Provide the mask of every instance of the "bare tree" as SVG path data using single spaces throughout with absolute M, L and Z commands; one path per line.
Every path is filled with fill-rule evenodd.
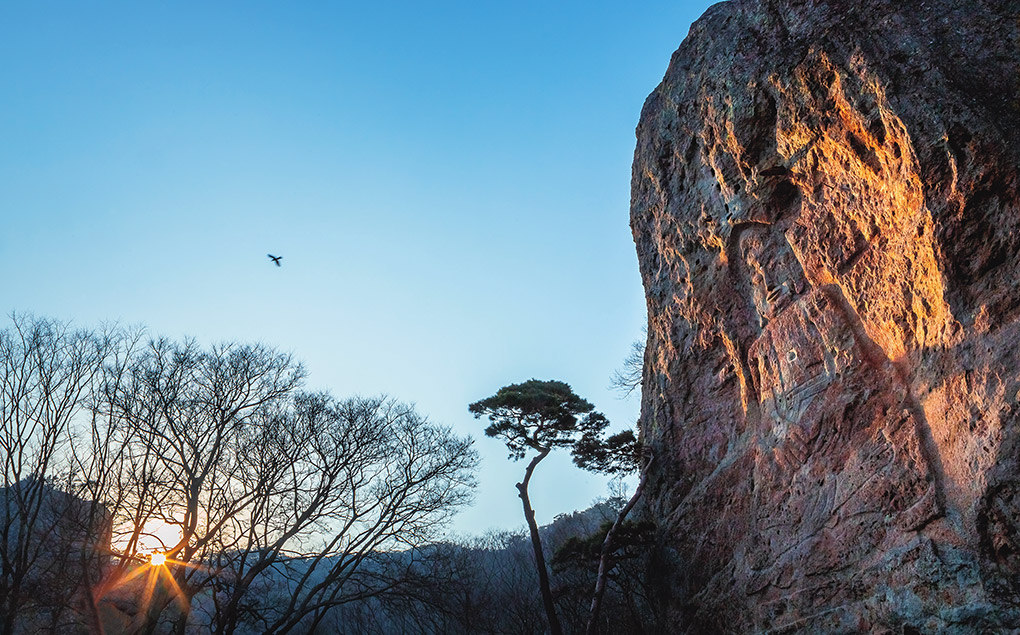
M 252 584 L 268 576 L 285 583 L 275 603 L 248 607 L 248 614 L 262 621 L 261 628 L 270 633 L 313 630 L 337 606 L 387 592 L 413 579 L 412 563 L 399 558 L 383 564 L 382 550 L 412 552 L 434 538 L 453 510 L 468 500 L 476 456 L 469 439 L 457 438 L 446 429 L 431 424 L 410 407 L 385 398 L 336 400 L 325 394 L 299 395 L 290 411 L 274 414 L 273 422 L 262 427 L 261 450 L 246 457 L 249 462 L 241 471 L 254 481 L 252 489 L 262 492 L 237 526 L 234 543 L 218 549 L 218 568 L 231 583 L 217 599 L 216 632 L 232 633 L 242 613 L 240 603 Z
M 541 599 L 535 593 L 537 580 L 533 554 L 527 532 L 491 532 L 464 542 L 442 542 L 416 551 L 415 576 L 401 592 L 388 594 L 347 608 L 339 615 L 347 632 L 397 632 L 412 635 L 462 635 L 477 634 L 498 635 L 539 635 L 547 630 Z
M 630 352 L 625 358 L 620 368 L 614 371 L 610 381 L 610 387 L 618 392 L 622 398 L 628 397 L 636 390 L 640 388 L 642 383 L 647 334 L 647 327 L 643 327 L 644 338 L 632 342 Z
M 3 489 L 0 493 L 0 631 L 5 635 L 15 632 L 16 625 L 30 623 L 40 616 L 27 614 L 23 609 L 42 606 L 52 612 L 50 623 L 59 624 L 59 613 L 66 607 L 59 602 L 47 602 L 44 590 L 59 587 L 57 595 L 75 591 L 69 564 L 72 550 L 88 543 L 88 533 L 100 529 L 94 526 L 76 527 L 75 520 L 83 514 L 78 500 L 55 487 L 67 472 L 66 454 L 73 424 L 82 410 L 111 346 L 110 338 L 51 320 L 14 315 L 11 327 L 0 331 L 0 450 L 3 454 Z
M 105 394 L 109 425 L 120 431 L 127 446 L 120 464 L 120 490 L 117 494 L 119 541 L 125 545 L 121 568 L 130 568 L 146 531 L 154 524 L 176 527 L 180 536 L 176 543 L 165 546 L 166 563 L 160 583 L 154 585 L 146 608 L 138 613 L 138 632 L 153 633 L 167 606 L 173 601 L 179 609 L 176 631 L 184 633 L 193 596 L 209 584 L 212 577 L 203 565 L 223 542 L 222 534 L 252 501 L 256 493 L 236 487 L 236 475 L 229 472 L 238 438 L 263 409 L 270 408 L 291 395 L 303 377 L 302 367 L 290 358 L 265 347 L 225 344 L 203 352 L 192 340 L 178 343 L 156 338 L 141 353 L 128 361 L 128 368 L 119 386 Z
M 74 330 L 54 321 L 15 316 L 13 327 L 0 331 L 0 448 L 4 453 L 4 486 L 0 493 L 0 635 L 39 630 L 86 629 L 100 633 L 110 603 L 132 596 L 136 609 L 125 628 L 132 633 L 187 632 L 190 625 L 231 634 L 242 627 L 272 634 L 314 630 L 334 610 L 353 601 L 383 596 L 421 577 L 420 564 L 399 554 L 420 552 L 471 495 L 477 456 L 471 441 L 431 423 L 409 406 L 387 398 L 337 399 L 325 393 L 301 393 L 304 370 L 292 358 L 260 345 L 223 344 L 205 350 L 192 341 L 142 340 L 142 332 Z M 159 525 L 177 530 L 157 548 L 165 563 L 146 561 Z
M 477 457 L 470 442 L 430 423 L 408 406 L 383 398 L 338 400 L 324 393 L 300 393 L 304 370 L 290 358 L 265 347 L 229 344 L 202 351 L 193 341 L 177 343 L 158 338 L 130 360 L 97 405 L 97 438 L 106 444 L 107 470 L 118 472 L 113 490 L 104 494 L 116 517 L 117 544 L 122 545 L 122 556 L 103 588 L 117 587 L 138 574 L 145 535 L 153 524 L 176 527 L 179 535 L 159 550 L 168 558 L 163 565 L 146 569 L 159 579 L 149 583 L 133 629 L 152 634 L 165 622 L 184 634 L 196 607 L 217 633 L 232 633 L 243 624 L 271 634 L 314 628 L 330 610 L 349 601 L 382 592 L 401 582 L 400 576 L 363 566 L 380 550 L 422 545 L 469 496 Z M 258 592 L 272 587 L 273 595 Z

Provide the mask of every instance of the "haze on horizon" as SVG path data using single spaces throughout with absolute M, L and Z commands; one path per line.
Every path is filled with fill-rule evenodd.
M 294 353 L 309 369 L 309 385 L 343 396 L 387 393 L 461 433 L 474 435 L 483 460 L 476 503 L 460 515 L 453 528 L 463 533 L 522 526 L 514 484 L 524 466 L 508 461 L 503 443 L 486 437 L 466 406 L 507 384 L 534 378 L 566 381 L 621 428 L 635 424 L 639 399 L 620 401 L 607 385 L 644 324 L 644 300 L 627 219 L 634 130 L 644 98 L 659 82 L 672 53 L 708 2 L 441 4 L 151 5 L 64 2 L 53 5 L 5 4 L 0 13 L 0 204 L 5 225 L 0 237 L 3 313 L 28 312 L 90 326 L 110 320 L 174 337 L 193 336 L 202 342 L 260 341 Z M 541 523 L 606 495 L 606 480 L 573 468 L 566 453 L 554 454 L 536 473 L 533 501 Z M 265 254 L 284 256 L 276 268 Z

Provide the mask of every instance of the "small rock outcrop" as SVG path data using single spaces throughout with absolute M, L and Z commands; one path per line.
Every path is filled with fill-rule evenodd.
M 661 584 L 673 632 L 949 633 L 1020 630 L 1020 197 L 1020 2 L 981 0 L 733 0 L 715 5 L 694 25 L 641 113 L 633 172 L 631 221 L 647 298 L 648 328 L 641 422 L 643 436 L 656 452 L 646 501 L 676 562 Z

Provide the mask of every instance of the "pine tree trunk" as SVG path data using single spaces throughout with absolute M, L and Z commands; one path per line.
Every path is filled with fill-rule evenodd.
M 556 614 L 546 565 L 540 537 L 534 511 L 531 506 L 528 491 L 528 485 L 537 464 L 549 454 L 550 449 L 545 448 L 529 463 L 524 480 L 516 485 L 523 505 L 526 520 L 529 527 L 532 544 L 535 556 L 541 594 L 549 623 L 551 635 L 562 635 L 562 628 Z

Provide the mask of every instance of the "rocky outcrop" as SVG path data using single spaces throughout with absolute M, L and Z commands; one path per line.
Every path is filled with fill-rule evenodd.
M 647 297 L 649 322 L 641 419 L 642 433 L 656 453 L 647 502 L 678 562 L 663 584 L 675 632 L 994 632 L 1020 628 L 1020 211 L 1017 170 L 1020 165 L 1020 2 L 980 0 L 734 0 L 713 6 L 693 27 L 642 111 L 633 171 L 631 220 Z

